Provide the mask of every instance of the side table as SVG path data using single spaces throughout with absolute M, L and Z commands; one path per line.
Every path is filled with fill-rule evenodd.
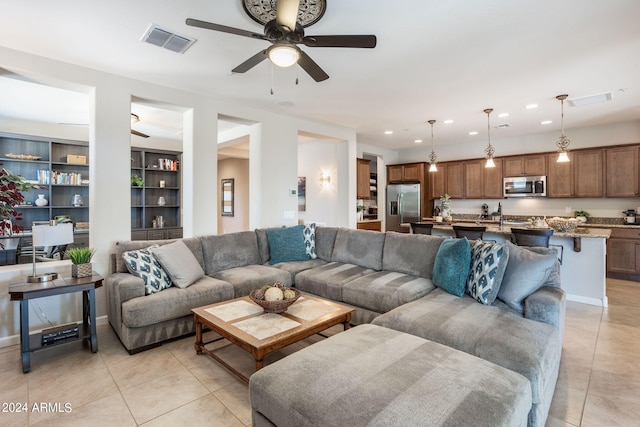
M 79 340 L 89 340 L 91 351 L 95 353 L 98 349 L 96 326 L 95 290 L 102 286 L 103 278 L 95 272 L 92 276 L 79 278 L 71 277 L 63 277 L 52 281 L 35 283 L 17 283 L 9 286 L 10 301 L 20 301 L 20 342 L 23 370 L 24 374 L 30 372 L 30 353 L 39 350 Z M 30 299 L 71 293 L 83 292 L 83 323 L 79 328 L 78 336 L 69 337 L 43 346 L 41 333 L 29 334 L 29 310 L 28 303 Z

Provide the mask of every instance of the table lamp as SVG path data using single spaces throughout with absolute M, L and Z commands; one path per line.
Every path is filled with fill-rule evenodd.
M 32 283 L 37 282 L 44 282 L 54 280 L 58 277 L 58 273 L 45 273 L 38 275 L 36 273 L 36 262 L 35 247 L 42 247 L 68 244 L 73 242 L 73 223 L 65 223 L 59 224 L 54 220 L 49 221 L 34 221 L 32 225 L 33 266 L 33 275 L 28 277 L 28 282 Z

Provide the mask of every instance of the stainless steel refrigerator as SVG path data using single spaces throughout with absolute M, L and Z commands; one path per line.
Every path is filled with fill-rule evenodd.
M 404 184 L 388 184 L 387 189 L 386 231 L 399 231 L 409 232 L 408 223 L 420 221 L 420 183 L 406 183 Z M 402 224 L 407 224 L 407 227 L 403 229 L 399 226 Z

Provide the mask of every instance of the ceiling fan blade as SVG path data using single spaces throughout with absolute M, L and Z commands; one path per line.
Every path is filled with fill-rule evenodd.
M 291 32 L 295 31 L 298 14 L 298 11 L 300 0 L 278 0 L 276 6 L 276 22 L 279 27 L 285 27 Z
M 222 25 L 199 20 L 190 18 L 186 19 L 186 24 L 192 26 L 201 28 L 233 34 L 257 39 L 268 40 L 264 34 L 257 33 L 250 31 L 239 29 L 232 27 Z
M 140 132 L 133 129 L 131 129 L 131 134 L 145 138 L 147 138 L 150 136 Z
M 236 67 L 231 71 L 234 73 L 244 73 L 257 65 L 266 59 L 267 59 L 266 50 L 262 50 L 241 64 Z
M 360 48 L 375 48 L 377 41 L 376 35 L 323 35 L 321 36 L 305 36 L 303 39 L 303 44 L 309 47 L 337 47 Z
M 316 82 L 320 82 L 325 80 L 329 78 L 329 75 L 314 61 L 307 55 L 304 51 L 300 50 L 300 57 L 298 63 Z

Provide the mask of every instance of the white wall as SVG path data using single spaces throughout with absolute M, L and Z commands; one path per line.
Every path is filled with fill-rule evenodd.
M 338 173 L 338 143 L 316 140 L 300 143 L 298 151 L 298 175 L 306 177 L 306 211 L 298 213 L 298 219 L 305 223 L 315 222 L 330 226 L 338 226 L 338 195 L 337 188 L 341 178 Z M 329 174 L 331 182 L 324 188 L 320 181 L 321 174 Z

